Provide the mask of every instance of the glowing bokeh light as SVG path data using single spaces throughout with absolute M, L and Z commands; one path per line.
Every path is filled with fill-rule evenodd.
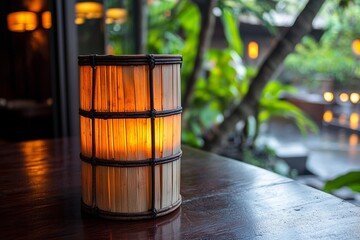
M 35 13 L 26 11 L 18 11 L 20 12 L 15 12 L 8 14 L 7 19 L 8 30 L 15 32 L 20 32 L 31 31 L 36 29 L 38 24 L 37 20 L 37 16 Z
M 331 92 L 324 92 L 323 95 L 324 100 L 327 102 L 332 102 L 334 98 L 334 94 Z
M 340 101 L 343 102 L 347 102 L 349 99 L 349 95 L 346 93 L 341 93 L 339 96 Z
M 360 56 L 360 39 L 357 39 L 353 41 L 352 44 L 352 49 L 354 53 L 358 56 Z
M 347 123 L 347 119 L 345 114 L 340 114 L 339 119 L 338 120 L 340 125 L 345 125 Z
M 350 100 L 353 104 L 357 104 L 358 103 L 360 99 L 360 95 L 357 93 L 354 92 L 350 94 Z
M 250 43 L 249 41 L 248 48 L 248 55 L 250 59 L 256 59 L 258 57 L 259 51 L 259 47 L 257 42 L 253 41 L 251 41 Z
M 51 13 L 50 11 L 46 11 L 42 13 L 42 24 L 43 28 L 48 29 L 50 29 L 52 25 L 52 18 Z
M 323 119 L 324 121 L 329 123 L 330 122 L 333 120 L 333 115 L 332 111 L 328 110 L 326 111 L 325 111 L 323 115 Z
M 350 124 L 350 128 L 356 130 L 359 128 L 359 114 L 355 112 L 352 112 L 350 116 L 350 120 L 349 118 Z

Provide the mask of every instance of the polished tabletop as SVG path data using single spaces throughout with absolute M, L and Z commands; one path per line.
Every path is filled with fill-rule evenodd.
M 51 140 L 39 140 L 16 143 L 5 143 L 0 145 L 0 239 L 207 239 L 360 239 L 360 208 L 333 196 L 300 184 L 294 181 L 259 168 L 213 154 L 183 146 L 181 189 L 183 200 L 181 207 L 171 214 L 155 219 L 129 222 L 100 219 L 81 213 L 80 201 L 81 193 L 80 176 L 79 141 L 76 137 Z

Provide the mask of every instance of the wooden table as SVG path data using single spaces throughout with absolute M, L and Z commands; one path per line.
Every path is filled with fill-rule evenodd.
M 313 189 L 267 171 L 236 161 L 183 146 L 181 193 L 184 199 L 180 209 L 166 216 L 153 220 L 126 222 L 99 219 L 82 214 L 80 210 L 80 176 L 79 141 L 75 139 L 42 140 L 0 145 L 0 206 L 1 228 L 0 239 L 162 239 L 360 239 L 360 208 L 330 195 Z

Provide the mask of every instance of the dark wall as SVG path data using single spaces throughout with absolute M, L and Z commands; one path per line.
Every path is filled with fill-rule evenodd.
M 48 10 L 48 4 L 47 0 L 38 0 L 34 6 L 30 0 L 14 0 L 10 1 L 0 1 L 0 90 L 0 139 L 21 141 L 22 140 L 53 137 L 53 123 L 52 86 L 50 56 L 50 43 L 49 30 L 42 27 L 40 15 L 43 11 Z M 7 15 L 12 12 L 30 10 L 37 13 L 38 17 L 38 26 L 34 31 L 18 32 L 13 32 L 8 29 L 7 22 Z
M 8 100 L 15 99 L 30 99 L 38 101 L 44 101 L 51 97 L 50 61 L 49 60 L 49 30 L 44 29 L 40 26 L 35 31 L 21 32 L 12 32 L 7 29 L 7 15 L 11 12 L 15 11 L 28 10 L 21 0 L 14 0 L 12 1 L 0 1 L 1 20 L 0 31 L 1 36 L 0 53 L 0 70 L 1 74 L 0 79 L 0 98 L 4 98 Z M 42 0 L 42 11 L 47 9 L 47 0 Z

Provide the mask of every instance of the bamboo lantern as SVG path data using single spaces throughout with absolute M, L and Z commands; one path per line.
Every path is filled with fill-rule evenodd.
M 79 56 L 80 80 L 80 116 L 82 175 L 82 210 L 102 217 L 114 219 L 137 219 L 152 218 L 166 214 L 175 210 L 181 205 L 180 184 L 181 137 L 181 106 L 180 69 L 183 58 L 179 55 L 140 55 L 106 56 L 91 55 L 89 56 Z

